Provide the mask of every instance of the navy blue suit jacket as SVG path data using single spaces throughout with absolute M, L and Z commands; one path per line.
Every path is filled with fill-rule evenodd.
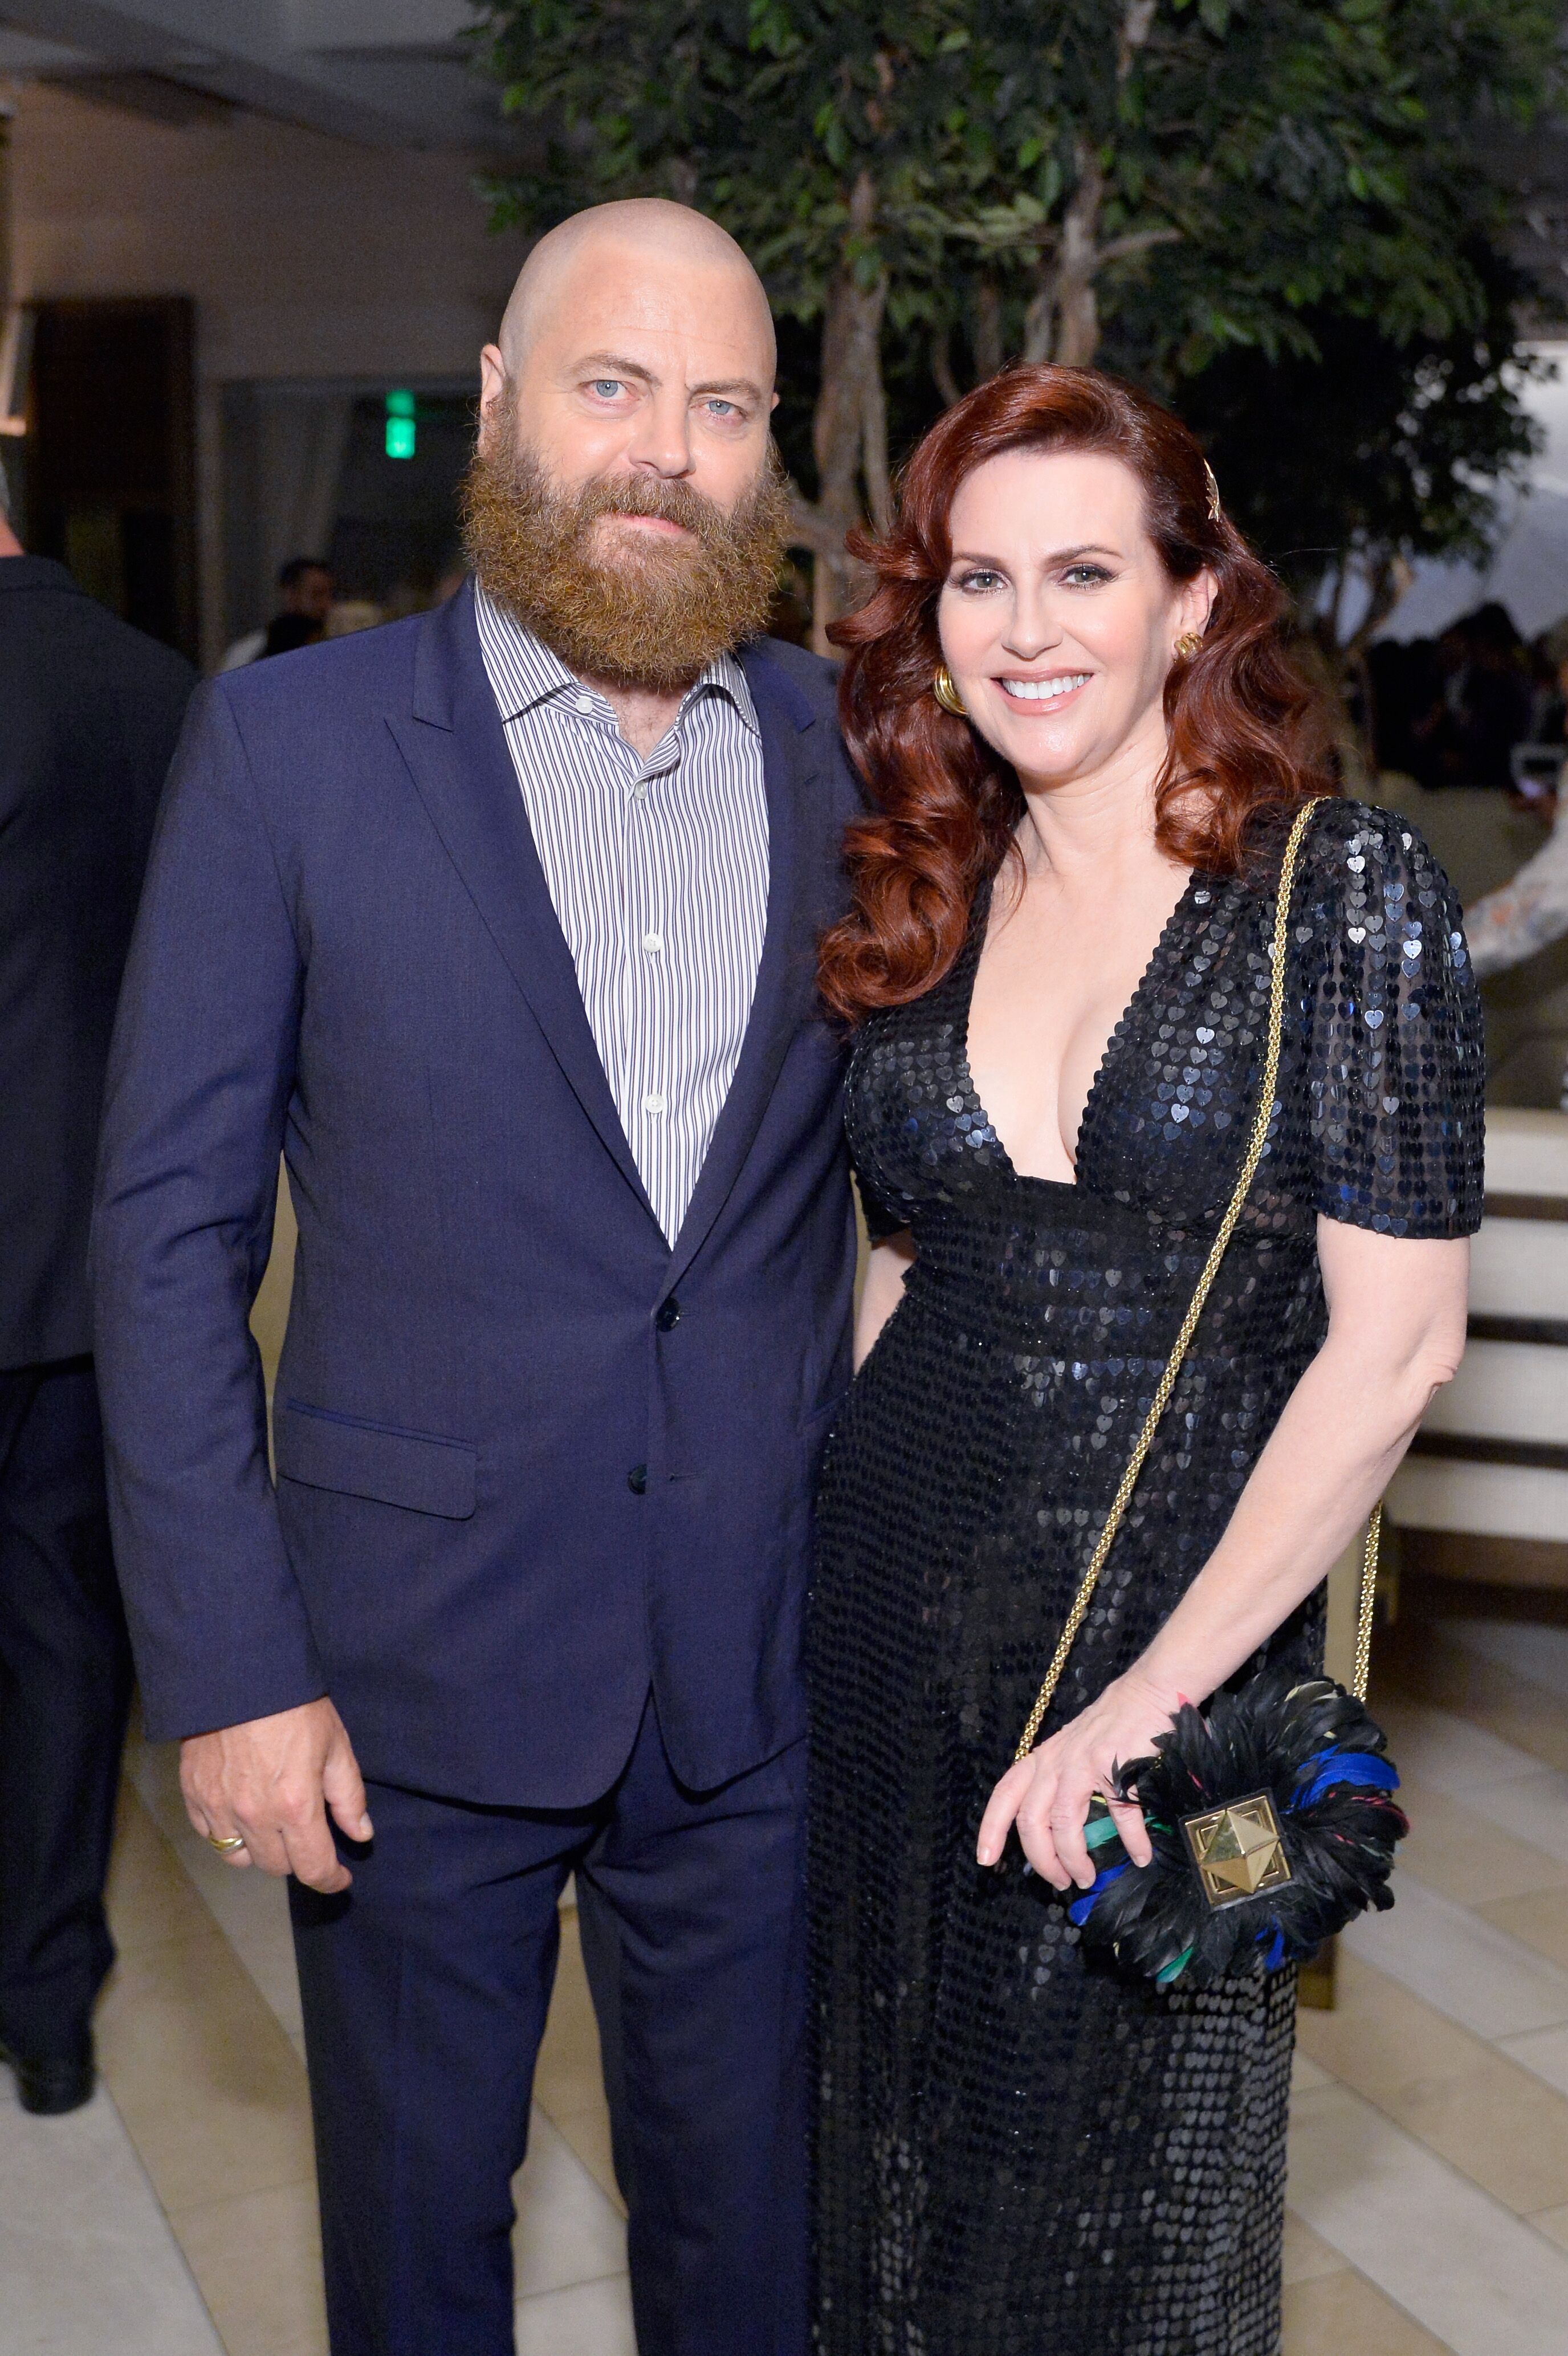
M 822 1440 L 847 1383 L 854 1233 L 840 1112 L 842 1051 L 814 995 L 815 941 L 844 903 L 840 841 L 858 798 L 835 726 L 829 668 L 796 648 L 764 641 L 742 654 L 763 737 L 771 844 L 769 916 L 753 1009 L 734 1082 L 674 1249 L 655 1221 L 618 1120 L 532 839 L 464 592 L 439 613 L 227 675 L 200 692 L 167 788 L 124 986 L 111 1070 L 94 1236 L 96 1331 L 117 1547 L 151 1735 L 163 1739 L 243 1720 L 331 1693 L 368 1775 L 460 1799 L 560 1807 L 602 1794 L 627 1758 L 651 1684 L 676 1772 L 706 1789 L 767 1758 L 803 1732 L 798 1642 L 810 1547 L 810 1496 Z M 267 1260 L 280 1146 L 299 1222 L 294 1293 L 274 1402 L 276 1487 L 269 1476 L 261 1372 L 245 1322 Z

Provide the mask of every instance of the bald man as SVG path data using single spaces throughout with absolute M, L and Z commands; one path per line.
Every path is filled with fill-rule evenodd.
M 191 1823 L 235 1869 L 289 1875 L 313 2087 L 334 2356 L 499 2356 L 513 2347 L 512 2202 L 570 1874 L 601 2022 L 641 2356 L 802 2356 L 805 2334 L 799 1641 L 816 1458 L 847 1382 L 853 1226 L 838 1110 L 842 1050 L 815 1001 L 814 942 L 841 907 L 840 837 L 855 806 L 824 664 L 763 636 L 783 547 L 784 500 L 770 442 L 773 334 L 760 284 L 733 241 L 692 211 L 648 201 L 580 215 L 536 247 L 483 364 L 482 425 L 464 498 L 472 580 L 441 612 L 226 676 L 204 690 L 166 797 L 115 1041 L 95 1236 L 99 1360 L 119 1550 L 150 1734 L 178 1739 Z M 261 1373 L 245 1321 L 268 1257 L 280 1150 L 299 1221 L 293 1301 L 268 1437 Z

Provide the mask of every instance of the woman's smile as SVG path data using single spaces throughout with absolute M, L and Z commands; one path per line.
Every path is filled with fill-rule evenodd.
M 997 676 L 996 683 L 1011 701 L 1031 702 L 1043 707 L 1053 707 L 1072 697 L 1088 683 L 1093 674 L 1082 670 L 1039 677 Z

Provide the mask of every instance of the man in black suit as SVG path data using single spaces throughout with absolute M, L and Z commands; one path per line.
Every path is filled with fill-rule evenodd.
M 131 1670 L 107 1525 L 101 1440 L 91 1357 L 86 1255 L 100 1108 L 110 1034 L 157 800 L 195 676 L 182 658 L 129 627 L 82 594 L 63 566 L 23 552 L 0 495 L 0 2037 L 27 2110 L 52 2114 L 76 2108 L 92 2091 L 91 2011 L 112 1955 L 101 1902 Z

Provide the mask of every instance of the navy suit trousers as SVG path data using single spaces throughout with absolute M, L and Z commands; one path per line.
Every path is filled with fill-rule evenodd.
M 111 1547 L 99 1407 L 91 1362 L 85 1357 L 0 1373 L 0 2040 L 20 2055 L 37 2060 L 73 2059 L 86 2044 L 94 2000 L 114 1956 L 102 1905 L 131 1681 L 130 1653 Z
M 368 1789 L 374 1842 L 339 1845 L 355 1876 L 352 1890 L 332 1899 L 291 1886 L 314 2103 L 333 2356 L 512 2356 L 511 2179 L 525 2153 L 533 2074 L 558 1956 L 558 1898 L 575 1871 L 584 1948 L 604 2052 L 616 2170 L 630 2212 L 630 2257 L 639 2356 L 805 2356 L 807 2305 L 803 1874 L 804 1743 L 709 1794 L 693 1794 L 674 1777 L 650 1700 L 630 1760 L 613 1790 L 591 1808 L 554 1812 L 453 1803 L 378 1783 Z

